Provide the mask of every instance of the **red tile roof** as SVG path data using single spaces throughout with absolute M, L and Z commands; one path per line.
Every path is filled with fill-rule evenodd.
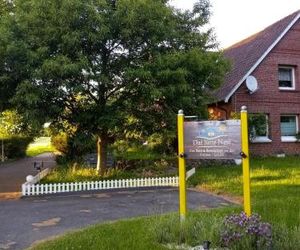
M 251 68 L 253 72 L 255 65 L 266 56 L 266 52 L 270 49 L 277 44 L 276 42 L 283 35 L 287 32 L 290 25 L 297 21 L 300 16 L 300 9 L 292 14 L 282 19 L 263 30 L 231 46 L 224 51 L 225 57 L 229 59 L 232 63 L 232 67 L 231 71 L 226 74 L 224 82 L 222 86 L 215 92 L 215 96 L 219 102 L 224 100 L 227 102 L 230 97 L 244 78 L 251 74 Z

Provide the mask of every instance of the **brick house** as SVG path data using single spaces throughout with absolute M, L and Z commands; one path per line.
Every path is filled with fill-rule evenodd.
M 260 120 L 259 125 L 255 125 L 251 127 L 252 135 L 250 147 L 251 153 L 257 155 L 294 154 L 300 154 L 300 142 L 296 142 L 296 136 L 300 130 L 299 122 L 300 116 L 300 10 L 292 14 L 273 24 L 262 31 L 255 34 L 228 48 L 224 52 L 225 56 L 231 61 L 232 65 L 231 71 L 227 73 L 223 85 L 215 92 L 216 102 L 209 105 L 209 113 L 214 117 L 220 119 L 229 119 L 233 113 L 240 111 L 242 105 L 246 105 L 253 120 Z M 258 86 L 257 90 L 252 93 L 246 85 L 246 80 L 253 77 L 257 80 Z

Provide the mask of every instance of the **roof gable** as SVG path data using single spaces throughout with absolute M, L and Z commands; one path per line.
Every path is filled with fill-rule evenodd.
M 263 30 L 237 43 L 226 49 L 225 49 L 224 53 L 225 57 L 229 59 L 232 63 L 232 67 L 231 71 L 226 74 L 223 85 L 214 93 L 218 101 L 223 101 L 228 102 L 229 99 L 241 85 L 245 80 L 265 58 L 297 21 L 300 17 L 300 11 L 298 11 L 282 19 Z

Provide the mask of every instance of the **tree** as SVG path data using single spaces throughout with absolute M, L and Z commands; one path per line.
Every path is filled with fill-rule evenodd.
M 22 116 L 18 114 L 16 110 L 6 110 L 0 114 L 0 129 L 1 151 L 1 155 L 2 163 L 4 160 L 4 145 L 5 147 L 4 141 L 9 141 L 11 144 L 18 145 L 13 148 L 16 150 L 22 151 L 22 145 L 27 145 L 38 132 L 38 130 L 31 127 L 25 121 Z M 15 152 L 16 155 L 21 155 L 23 152 Z
M 137 129 L 148 133 L 174 126 L 174 116 L 179 108 L 185 107 L 191 111 L 203 110 L 207 94 L 219 83 L 226 68 L 220 53 L 207 51 L 215 47 L 212 31 L 202 28 L 209 20 L 209 1 L 199 0 L 192 11 L 181 12 L 169 6 L 167 0 L 56 0 L 52 1 L 38 0 L 21 0 L 15 2 L 16 8 L 14 14 L 4 26 L 8 39 L 8 46 L 17 55 L 20 47 L 24 56 L 22 60 L 16 59 L 20 64 L 11 67 L 19 72 L 17 93 L 14 98 L 14 102 L 27 118 L 34 120 L 52 120 L 52 124 L 58 124 L 67 121 L 79 131 L 97 135 L 98 155 L 97 167 L 102 174 L 105 170 L 107 144 L 111 138 L 127 129 Z
M 14 95 L 16 91 L 16 88 L 22 80 L 27 79 L 29 71 L 27 67 L 28 58 L 26 54 L 27 50 L 23 47 L 25 43 L 18 38 L 20 38 L 16 32 L 12 30 L 14 26 L 12 22 L 15 17 L 13 14 L 15 8 L 14 1 L 10 0 L 0 0 L 0 66 L 0 112 L 3 112 L 4 110 L 13 108 L 10 102 L 10 100 Z
M 0 17 L 1 17 L 10 13 L 13 9 L 14 5 L 13 6 L 13 1 L 11 0 L 12 1 L 8 0 L 0 0 Z

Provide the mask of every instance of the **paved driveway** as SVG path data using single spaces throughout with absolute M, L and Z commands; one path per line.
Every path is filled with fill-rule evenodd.
M 120 191 L 111 191 L 89 194 L 57 196 L 52 196 L 25 198 L 18 200 L 0 201 L 0 249 L 24 249 L 37 241 L 75 229 L 101 222 L 133 217 L 164 213 L 172 211 L 178 211 L 178 192 L 176 188 L 168 189 L 160 189 Z M 227 206 L 231 203 L 221 198 L 204 193 L 189 190 L 188 193 L 188 205 L 189 209 L 203 209 L 223 206 Z
M 25 182 L 26 176 L 30 174 L 36 176 L 37 172 L 33 167 L 33 163 L 36 161 L 44 161 L 44 167 L 51 167 L 55 166 L 55 159 L 53 153 L 45 153 L 39 155 L 35 157 L 30 157 L 26 158 L 16 161 L 8 163 L 0 163 L 0 200 L 8 198 L 15 198 L 20 196 L 21 189 L 21 185 Z

